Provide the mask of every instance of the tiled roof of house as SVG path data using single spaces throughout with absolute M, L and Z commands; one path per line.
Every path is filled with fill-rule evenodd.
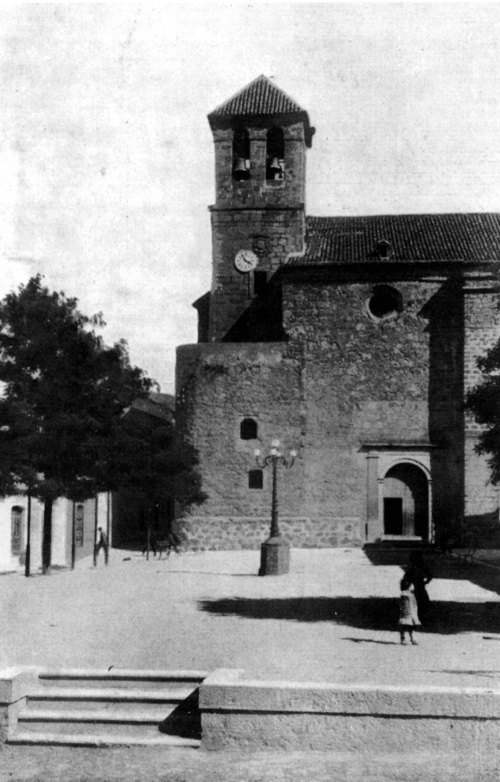
M 151 392 L 148 397 L 144 398 L 135 399 L 130 406 L 124 413 L 131 414 L 131 412 L 140 412 L 152 417 L 161 419 L 173 423 L 175 404 L 175 399 L 172 395 L 160 393 Z
M 246 115 L 261 115 L 301 113 L 305 111 L 284 92 L 280 89 L 264 75 L 261 75 L 209 114 L 209 119 L 216 117 Z
M 380 260 L 386 257 L 393 261 L 423 261 L 444 260 L 483 261 L 500 260 L 500 213 L 475 213 L 469 214 L 423 214 L 356 217 L 307 217 L 306 250 L 304 255 L 290 258 L 287 265 L 310 265 Z

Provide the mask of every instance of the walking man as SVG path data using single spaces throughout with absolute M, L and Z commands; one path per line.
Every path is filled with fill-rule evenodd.
M 109 564 L 108 563 L 109 544 L 107 536 L 102 527 L 98 527 L 98 539 L 96 543 L 95 550 L 95 561 L 97 564 L 97 558 L 101 547 L 104 551 L 105 565 Z

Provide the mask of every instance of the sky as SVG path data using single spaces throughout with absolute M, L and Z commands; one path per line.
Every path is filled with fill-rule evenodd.
M 307 162 L 307 214 L 320 215 L 499 211 L 500 196 L 500 5 L 473 3 L 307 3 L 139 4 L 41 4 L 1 5 L 0 10 L 0 226 L 1 254 L 0 298 L 39 272 L 48 287 L 76 297 L 84 314 L 102 313 L 107 324 L 102 334 L 108 344 L 122 338 L 128 341 L 131 360 L 159 382 L 164 393 L 174 392 L 175 346 L 196 341 L 196 313 L 191 303 L 211 287 L 211 242 L 208 206 L 214 202 L 214 158 L 207 114 L 260 74 L 265 74 L 307 110 L 316 132 Z

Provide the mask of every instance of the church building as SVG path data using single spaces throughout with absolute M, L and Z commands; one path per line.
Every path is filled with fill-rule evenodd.
M 256 464 L 255 449 L 266 455 L 276 439 L 281 453 L 298 452 L 291 468 L 278 467 L 279 526 L 283 535 L 296 547 L 358 546 L 382 540 L 435 541 L 448 531 L 483 521 L 498 522 L 499 500 L 485 461 L 474 452 L 479 427 L 464 413 L 464 393 L 480 379 L 475 360 L 500 336 L 497 271 L 500 254 L 500 214 L 406 214 L 359 217 L 317 217 L 305 215 L 306 156 L 315 136 L 306 111 L 265 76 L 259 77 L 208 115 L 215 148 L 215 204 L 210 207 L 213 257 L 211 290 L 194 303 L 199 316 L 198 343 L 177 348 L 176 421 L 198 451 L 206 502 L 191 509 L 182 522 L 192 549 L 257 548 L 269 533 L 272 470 Z

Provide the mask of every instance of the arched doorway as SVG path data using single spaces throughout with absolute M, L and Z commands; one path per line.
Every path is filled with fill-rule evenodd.
M 411 463 L 400 463 L 391 468 L 385 476 L 383 488 L 384 535 L 418 536 L 427 541 L 429 532 L 429 491 L 427 477 L 423 470 Z

